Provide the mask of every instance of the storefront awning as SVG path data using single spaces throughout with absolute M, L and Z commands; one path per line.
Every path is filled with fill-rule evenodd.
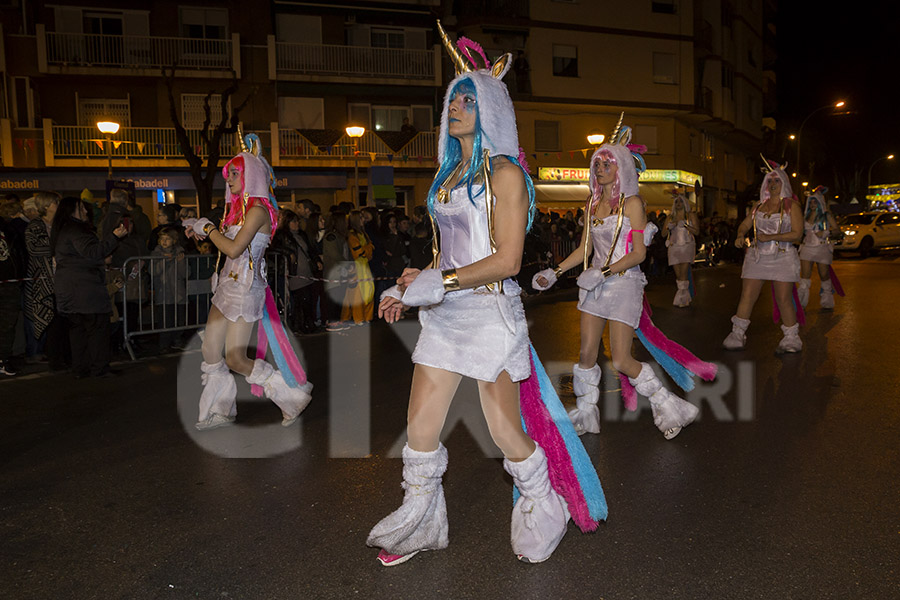
M 583 208 L 589 193 L 589 187 L 585 184 L 541 184 L 539 183 L 535 185 L 535 199 L 538 206 L 543 209 L 562 209 L 566 210 Z

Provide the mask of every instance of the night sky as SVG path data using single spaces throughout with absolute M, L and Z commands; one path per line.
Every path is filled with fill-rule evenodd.
M 804 118 L 816 108 L 844 99 L 853 115 L 833 115 L 828 111 L 819 112 L 808 120 L 802 132 L 801 162 L 816 161 L 810 184 L 842 189 L 843 193 L 854 191 L 853 178 L 857 173 L 857 193 L 862 194 L 869 167 L 875 159 L 893 153 L 898 155 L 894 161 L 880 161 L 872 170 L 872 183 L 900 182 L 900 36 L 896 30 L 900 25 L 900 7 L 895 3 L 861 1 L 841 4 L 837 11 L 821 3 L 779 1 L 777 82 L 778 90 L 778 149 L 784 148 L 786 135 L 797 130 Z M 784 157 L 793 165 L 796 151 L 792 141 Z

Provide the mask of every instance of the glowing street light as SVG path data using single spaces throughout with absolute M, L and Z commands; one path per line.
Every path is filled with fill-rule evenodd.
M 807 187 L 808 186 L 808 182 L 805 181 L 800 184 L 804 187 Z
M 871 177 L 872 169 L 874 165 L 883 160 L 893 160 L 895 155 L 891 154 L 886 156 L 881 157 L 872 162 L 868 170 L 867 185 L 866 193 L 868 194 L 868 190 L 871 185 Z
M 361 126 L 349 126 L 345 128 L 345 130 L 348 136 L 352 138 L 354 143 L 354 159 L 355 181 L 355 186 L 353 200 L 354 207 L 358 207 L 359 197 L 359 176 L 358 165 L 359 145 L 358 147 L 359 140 L 365 133 L 365 128 Z
M 120 124 L 112 121 L 103 121 L 96 124 L 99 131 L 105 135 L 106 143 L 106 149 L 108 161 L 108 179 L 112 181 L 113 177 L 111 150 L 112 142 L 110 136 L 116 134 L 120 128 Z
M 796 139 L 796 135 L 794 134 L 790 134 L 789 137 L 790 140 L 794 140 Z
M 602 144 L 605 138 L 603 134 L 592 132 L 587 136 L 587 142 L 593 146 L 598 146 Z

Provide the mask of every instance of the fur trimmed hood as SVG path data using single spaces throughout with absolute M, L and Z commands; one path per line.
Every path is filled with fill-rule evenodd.
M 626 198 L 639 195 L 638 175 L 633 154 L 629 148 L 625 145 L 605 143 L 598 148 L 591 157 L 589 183 L 591 191 L 595 189 L 596 181 L 594 173 L 594 165 L 596 161 L 600 159 L 600 153 L 605 150 L 610 152 L 614 156 L 617 163 L 617 177 L 619 184 L 619 191 L 624 194 Z
M 234 158 L 240 157 L 243 159 L 244 167 L 243 177 L 244 183 L 244 193 L 249 195 L 249 197 L 256 197 L 269 198 L 270 194 L 270 187 L 274 187 L 274 182 L 272 170 L 265 158 L 261 155 L 257 156 L 250 152 L 242 152 Z M 230 190 L 226 184 L 226 192 L 225 194 L 226 202 L 231 202 L 233 197 Z
M 510 70 L 508 65 L 498 77 L 494 77 L 489 69 L 481 69 L 460 74 L 451 81 L 445 93 L 441 118 L 438 151 L 438 162 L 443 163 L 449 138 L 448 127 L 448 115 L 451 92 L 461 80 L 467 79 L 471 81 L 476 90 L 478 113 L 482 131 L 482 147 L 489 150 L 490 156 L 504 155 L 518 158 L 519 146 L 514 107 L 506 86 L 501 79 Z
M 792 198 L 793 194 L 789 178 L 783 169 L 777 166 L 772 166 L 772 170 L 766 173 L 761 186 L 759 196 L 759 203 L 763 203 L 770 197 L 767 189 L 769 181 L 774 177 L 776 177 L 780 179 L 782 183 L 782 189 L 781 194 L 782 198 Z

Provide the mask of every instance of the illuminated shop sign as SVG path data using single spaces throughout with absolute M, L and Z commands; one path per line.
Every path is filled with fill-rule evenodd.
M 649 169 L 640 174 L 639 181 L 643 183 L 668 183 L 692 186 L 698 181 L 702 184 L 702 176 L 682 170 Z M 589 178 L 589 168 L 539 167 L 538 177 L 540 181 L 559 182 L 587 182 Z

